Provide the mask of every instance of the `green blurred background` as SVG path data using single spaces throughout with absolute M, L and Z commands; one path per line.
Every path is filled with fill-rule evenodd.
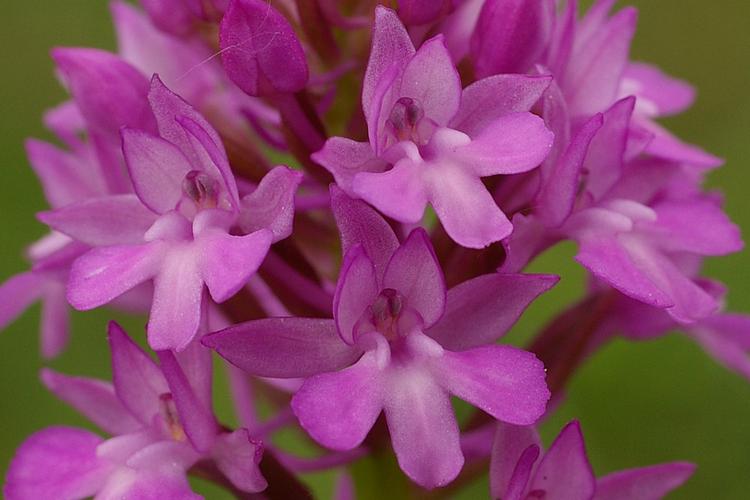
M 647 343 L 614 342 L 587 363 L 574 379 L 563 407 L 542 430 L 547 443 L 571 417 L 581 419 L 593 467 L 599 475 L 623 468 L 678 459 L 698 462 L 699 470 L 687 486 L 669 498 L 694 499 L 748 499 L 750 490 L 750 383 L 718 366 L 685 336 L 675 334 Z M 750 235 L 750 140 L 750 31 L 750 2 L 735 0 L 708 2 L 701 0 L 644 0 L 626 2 L 640 7 L 640 21 L 633 52 L 635 58 L 657 63 L 670 73 L 693 82 L 700 92 L 693 110 L 666 123 L 684 139 L 694 142 L 727 159 L 727 166 L 712 175 L 709 184 L 725 191 L 728 214 Z M 4 228 L 0 253 L 0 281 L 26 268 L 21 253 L 26 244 L 43 234 L 43 227 L 34 220 L 34 213 L 45 208 L 41 191 L 25 159 L 22 142 L 27 136 L 49 137 L 39 122 L 43 111 L 66 98 L 53 76 L 48 50 L 55 45 L 77 45 L 115 48 L 105 0 L 14 0 L 3 2 L 3 28 L 0 32 L 0 111 L 0 156 L 4 175 L 0 187 L 0 227 Z M 38 382 L 38 370 L 43 364 L 38 354 L 38 307 L 32 308 L 0 335 L 0 475 L 4 473 L 15 448 L 31 432 L 52 424 L 86 425 L 77 414 L 51 396 Z M 74 316 L 72 346 L 50 366 L 71 374 L 108 377 L 110 367 L 103 328 L 112 314 L 97 312 Z M 511 338 L 522 339 L 582 291 L 583 272 L 569 262 L 575 248 L 564 246 L 541 259 L 533 270 L 564 274 L 563 283 L 532 307 Z M 729 307 L 750 314 L 750 252 L 708 262 L 706 273 L 730 285 Z M 482 496 L 487 482 L 479 482 L 465 498 Z M 144 321 L 132 318 L 125 321 L 131 332 L 138 332 Z M 214 490 L 204 490 L 211 499 L 220 495 Z M 227 404 L 221 404 L 221 414 L 228 414 Z M 321 495 L 327 497 L 331 487 L 322 488 Z

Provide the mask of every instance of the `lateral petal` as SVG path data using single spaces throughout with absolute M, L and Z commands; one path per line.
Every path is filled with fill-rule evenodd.
M 52 228 L 69 236 L 74 239 L 91 246 L 130 245 L 142 243 L 146 232 L 156 219 L 156 215 L 142 204 L 138 197 L 132 194 L 121 194 L 89 199 L 47 212 L 37 213 L 37 218 Z
M 97 457 L 96 448 L 103 440 L 95 434 L 84 430 L 68 427 L 51 427 L 33 434 L 24 441 L 17 451 L 9 466 L 3 491 L 7 500 L 26 500 L 48 498 L 84 498 L 92 496 L 100 490 L 112 468 L 111 464 Z
M 375 422 L 383 407 L 381 380 L 375 353 L 371 351 L 363 356 L 356 364 L 337 372 L 320 374 L 307 379 L 292 400 L 291 406 L 301 425 L 313 439 L 327 447 L 338 450 L 350 450 L 361 444 Z
M 107 303 L 125 292 L 150 279 L 157 273 L 163 257 L 163 247 L 157 243 L 149 244 L 102 247 L 93 249 L 81 256 L 73 263 L 68 281 L 67 298 L 71 305 L 78 310 L 89 310 Z
M 291 235 L 295 207 L 294 206 L 295 194 L 303 177 L 301 173 L 284 166 L 277 166 L 265 175 L 256 189 L 250 194 L 242 198 L 239 224 L 246 233 L 251 233 L 265 228 L 272 232 L 274 242 L 284 239 Z
M 550 394 L 545 381 L 545 370 L 543 364 L 531 353 L 509 346 L 491 345 L 457 353 L 448 351 L 440 358 L 436 358 L 431 364 L 432 370 L 439 382 L 446 390 L 480 408 L 500 421 L 518 425 L 532 425 L 544 414 Z
M 537 297 L 551 288 L 558 282 L 559 277 L 550 275 L 502 274 L 487 274 L 464 282 L 449 290 L 447 295 L 445 312 L 439 322 L 425 332 L 448 350 L 461 351 L 493 343 L 505 333 L 520 317 L 523 312 Z
M 196 239 L 195 244 L 198 248 L 197 261 L 200 277 L 206 284 L 214 301 L 221 303 L 230 298 L 245 285 L 250 276 L 255 273 L 263 261 L 269 249 L 273 239 L 273 233 L 268 229 L 262 229 L 250 234 L 242 236 L 235 236 L 217 229 L 213 229 L 203 233 Z
M 477 134 L 468 145 L 458 148 L 456 153 L 473 173 L 480 177 L 502 174 L 512 174 L 525 172 L 539 166 L 547 156 L 553 144 L 554 136 L 540 117 L 526 112 L 508 114 L 494 120 Z
M 333 320 L 327 319 L 295 318 L 268 318 L 242 323 L 206 336 L 201 340 L 204 345 L 213 349 L 233 364 L 254 375 L 278 378 L 300 378 L 341 369 L 355 361 L 362 352 L 344 343 L 337 334 Z
M 82 377 L 74 377 L 61 374 L 49 369 L 45 368 L 41 370 L 40 377 L 47 389 L 81 413 L 107 433 L 114 435 L 124 434 L 138 430 L 141 426 L 126 409 L 116 395 L 112 384 L 99 380 Z
M 551 77 L 547 76 L 539 76 L 503 74 L 491 76 L 477 81 L 464 88 L 462 92 L 460 107 L 450 123 L 450 127 L 461 131 L 472 137 L 476 135 L 494 120 L 508 114 L 529 111 L 550 85 Z

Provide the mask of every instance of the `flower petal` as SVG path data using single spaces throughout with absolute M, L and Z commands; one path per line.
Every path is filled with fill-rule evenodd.
M 668 493 L 677 488 L 689 479 L 696 469 L 695 465 L 685 462 L 674 462 L 641 468 L 619 471 L 597 479 L 596 492 L 592 500 L 658 500 L 664 498 Z
M 91 196 L 106 192 L 106 184 L 97 166 L 93 162 L 78 155 L 74 155 L 49 143 L 33 139 L 28 139 L 25 144 L 26 153 L 30 164 L 38 178 L 44 191 L 45 197 L 52 208 L 58 208 L 87 198 Z
M 665 251 L 683 251 L 705 255 L 724 255 L 742 250 L 743 246 L 739 228 L 730 221 L 728 217 L 714 201 L 706 199 L 692 199 L 659 203 L 653 207 L 658 217 L 651 229 Z
M 38 219 L 54 229 L 69 236 L 74 239 L 92 246 L 103 246 L 137 244 L 143 242 L 144 234 L 155 221 L 156 215 L 145 207 L 134 194 L 123 194 L 83 200 L 52 211 L 37 214 Z
M 123 499 L 154 500 L 161 499 L 190 500 L 202 500 L 203 497 L 193 492 L 190 487 L 184 468 L 173 464 L 175 457 L 157 448 L 175 448 L 178 443 L 162 442 L 146 448 L 143 453 L 138 455 L 145 455 L 142 460 L 150 459 L 153 465 L 136 470 L 129 468 L 120 468 L 107 483 L 104 489 L 97 495 L 96 500 L 119 500 Z
M 142 5 L 155 25 L 161 30 L 174 35 L 183 36 L 187 34 L 194 26 L 195 20 L 187 6 L 184 0 L 140 0 Z
M 630 62 L 625 69 L 621 91 L 621 95 L 636 95 L 638 99 L 637 107 L 642 107 L 641 101 L 645 101 L 649 111 L 656 116 L 668 116 L 678 114 L 688 109 L 692 104 L 695 98 L 695 89 L 687 82 L 669 76 L 655 66 L 639 62 Z
M 592 28 L 590 37 L 582 32 L 590 27 L 580 28 L 577 34 L 573 53 L 562 81 L 572 116 L 588 116 L 602 111 L 616 99 L 620 81 L 627 64 L 630 45 L 637 24 L 637 11 L 633 8 L 625 8 L 605 22 L 595 22 L 593 18 L 586 16 Z
M 92 496 L 101 488 L 112 468 L 109 463 L 97 457 L 96 448 L 103 440 L 95 434 L 84 430 L 67 427 L 51 427 L 35 433 L 26 439 L 17 451 L 9 466 L 3 491 L 6 500 L 19 500 L 65 498 L 84 498 Z
M 152 79 L 148 98 L 157 121 L 160 137 L 178 147 L 189 161 L 193 169 L 204 171 L 213 177 L 224 182 L 220 183 L 226 188 L 230 204 L 234 207 L 238 206 L 239 198 L 235 181 L 226 161 L 226 153 L 220 136 L 207 120 L 188 103 L 165 86 L 156 74 Z
M 312 160 L 321 165 L 333 174 L 336 184 L 347 192 L 351 192 L 353 179 L 357 173 L 366 171 L 373 172 L 380 172 L 385 169 L 386 164 L 375 159 L 373 150 L 369 142 L 359 142 L 343 137 L 331 137 L 325 143 L 322 149 L 311 156 Z
M 360 172 L 354 178 L 352 184 L 353 192 L 374 206 L 386 215 L 402 222 L 415 223 L 421 221 L 427 201 L 427 196 L 422 176 L 424 166 L 407 158 L 396 163 L 392 169 L 381 173 Z
M 225 204 L 228 206 L 221 208 L 230 208 L 236 211 L 239 207 L 239 196 L 236 181 L 230 167 L 225 149 L 222 141 L 216 142 L 215 138 L 216 132 L 204 119 L 196 120 L 187 116 L 177 116 L 176 121 L 185 130 L 187 138 L 198 161 L 199 169 L 216 179 L 217 183 L 225 189 L 219 189 L 219 205 Z
M 503 498 L 506 500 L 523 500 L 523 496 L 527 487 L 529 479 L 533 470 L 533 466 L 536 462 L 540 454 L 540 448 L 536 445 L 532 445 L 525 449 L 521 455 L 511 478 L 509 482 L 508 491 Z
M 150 425 L 153 417 L 161 412 L 160 401 L 160 395 L 170 392 L 162 373 L 151 358 L 138 346 L 132 341 L 124 330 L 116 322 L 110 322 L 108 329 L 108 338 L 111 352 L 114 389 L 117 396 L 125 407 L 144 425 Z
M 541 441 L 536 430 L 533 426 L 517 426 L 499 422 L 493 443 L 490 470 L 490 485 L 492 497 L 507 500 L 521 500 L 528 484 L 532 469 L 540 453 Z
M 678 262 L 637 242 L 621 238 L 625 245 L 630 256 L 639 268 L 645 272 L 651 281 L 655 284 L 669 296 L 673 305 L 666 310 L 678 321 L 684 323 L 690 323 L 708 317 L 718 309 L 718 303 L 715 297 L 702 288 L 679 267 Z M 648 303 L 648 300 L 641 300 Z
M 663 290 L 655 284 L 648 274 L 635 263 L 630 255 L 616 238 L 601 237 L 601 238 L 588 238 L 579 242 L 580 249 L 575 259 L 597 277 L 605 281 L 627 295 L 648 304 L 662 308 L 674 306 L 674 300 Z
M 70 274 L 67 292 L 67 299 L 73 307 L 79 310 L 89 310 L 107 303 L 129 290 L 153 277 L 157 272 L 163 257 L 162 246 L 156 243 L 132 246 L 116 246 L 97 248 L 89 251 L 74 262 Z
M 57 280 L 51 280 L 47 282 L 42 300 L 42 305 L 40 327 L 41 355 L 46 359 L 52 359 L 58 356 L 67 346 L 70 334 L 70 308 L 65 295 L 65 283 Z
M 195 102 L 203 98 L 207 90 L 214 90 L 219 81 L 219 66 L 211 61 L 204 61 L 211 53 L 194 39 L 172 36 L 157 28 L 142 10 L 122 0 L 116 0 L 110 4 L 117 39 L 118 53 L 127 61 L 149 76 L 158 73 L 163 80 L 189 101 Z M 165 0 L 145 0 L 140 3 L 148 10 L 154 11 L 158 4 L 167 11 L 163 17 L 169 17 L 172 22 L 180 18 L 179 6 L 169 6 Z M 190 70 L 189 78 L 183 76 Z
M 604 123 L 603 115 L 597 114 L 585 123 L 569 143 L 561 157 L 554 165 L 553 169 L 537 197 L 538 208 L 536 212 L 548 227 L 556 227 L 563 223 L 573 210 L 581 177 L 581 169 L 592 140 Z
M 741 314 L 717 314 L 688 327 L 686 332 L 693 338 L 710 354 L 723 365 L 750 380 L 750 316 Z
M 523 312 L 537 297 L 551 288 L 558 282 L 559 277 L 550 275 L 502 274 L 488 274 L 464 282 L 449 290 L 447 296 L 445 313 L 437 324 L 425 332 L 448 350 L 461 351 L 493 343 L 505 333 L 520 317 Z
M 509 346 L 491 345 L 457 353 L 448 351 L 440 358 L 436 358 L 432 363 L 432 369 L 441 384 L 446 390 L 480 408 L 499 420 L 517 425 L 530 425 L 535 423 L 544 413 L 550 394 L 545 381 L 545 370 L 543 364 L 531 353 Z
M 629 134 L 629 126 L 635 103 L 635 99 L 631 97 L 618 101 L 603 114 L 604 123 L 598 130 L 589 144 L 583 168 L 587 173 L 586 190 L 593 195 L 595 199 L 599 199 L 614 185 L 621 175 L 625 151 Z
M 645 152 L 659 158 L 696 167 L 700 169 L 713 169 L 722 165 L 724 160 L 708 152 L 697 146 L 682 141 L 660 125 L 654 122 L 650 122 L 643 120 L 638 120 L 638 125 L 641 133 L 652 134 L 652 140 L 647 144 Z M 639 132 L 636 126 L 634 132 Z
M 374 265 L 361 246 L 354 246 L 345 256 L 340 273 L 335 292 L 333 306 L 337 330 L 339 335 L 343 341 L 352 345 L 356 340 L 355 326 L 362 317 L 366 310 L 374 301 L 380 291 L 379 285 L 375 271 Z
M 108 433 L 114 435 L 125 434 L 137 430 L 141 425 L 126 409 L 116 395 L 112 384 L 99 380 L 82 377 L 67 376 L 46 368 L 41 371 L 41 379 L 45 386 L 58 397 L 84 415 L 95 424 Z
M 41 273 L 37 273 L 29 271 L 11 277 L 0 285 L 0 330 L 2 330 L 42 296 L 43 292 L 43 286 L 46 280 L 45 276 Z
M 449 397 L 445 390 L 436 383 L 428 372 L 419 367 L 407 366 L 388 370 L 387 376 L 387 387 L 383 405 L 394 450 L 401 468 L 413 481 L 426 488 L 433 488 L 446 485 L 454 479 L 462 468 L 464 460 L 460 447 L 459 430 Z
M 584 442 L 579 423 L 575 421 L 568 424 L 560 433 L 540 461 L 529 488 L 531 491 L 538 490 L 545 491 L 549 498 L 574 498 L 587 499 L 593 497 L 596 487 L 596 480 L 587 457 Z
M 370 55 L 362 86 L 362 108 L 369 124 L 371 120 L 369 114 L 373 104 L 373 98 L 382 77 L 389 71 L 391 67 L 403 65 L 416 52 L 405 28 L 394 11 L 379 5 L 375 10 L 375 18 Z
M 263 452 L 262 444 L 256 442 L 251 439 L 246 429 L 240 429 L 230 433 L 223 433 L 218 439 L 212 451 L 212 455 L 219 469 L 227 476 L 234 486 L 245 492 L 258 492 L 264 490 L 267 486 L 267 482 L 259 470 L 259 465 Z
M 374 265 L 378 283 L 382 282 L 382 278 L 388 263 L 400 244 L 391 226 L 373 209 L 361 200 L 352 199 L 336 186 L 332 185 L 330 189 L 331 197 L 331 207 L 340 233 L 342 245 L 342 254 L 346 255 L 354 245 L 361 245 L 367 255 Z
M 308 82 L 308 68 L 304 51 L 294 31 L 284 16 L 268 3 L 262 0 L 232 0 L 229 5 L 220 25 L 220 43 L 222 60 L 228 76 L 238 87 L 248 94 L 256 96 L 272 92 L 291 93 L 302 90 Z
M 351 364 L 362 352 L 343 343 L 337 334 L 333 319 L 285 318 L 268 318 L 239 324 L 204 337 L 201 343 L 215 350 L 223 357 L 235 365 L 252 374 L 260 376 L 286 378 L 309 377 L 316 374 L 338 370 Z
M 177 359 L 181 368 L 191 385 L 196 396 L 206 408 L 211 408 L 213 404 L 213 373 L 212 352 L 204 346 L 197 339 L 188 345 L 183 351 L 174 353 Z M 208 312 L 204 311 L 202 320 L 208 322 Z M 201 333 L 205 333 L 209 326 L 204 324 L 201 328 Z
M 453 240 L 462 246 L 469 248 L 483 248 L 508 236 L 512 230 L 512 225 L 495 202 L 485 186 L 475 174 L 467 172 L 454 165 L 440 165 L 439 168 L 430 168 L 426 181 L 430 201 L 446 231 Z
M 371 351 L 365 354 L 356 364 L 337 372 L 321 374 L 308 378 L 292 399 L 291 406 L 301 425 L 311 437 L 326 447 L 339 450 L 350 450 L 361 444 L 375 422 L 382 409 L 380 371 L 377 365 L 375 352 Z
M 303 177 L 301 173 L 284 166 L 277 166 L 265 175 L 256 189 L 250 194 L 242 198 L 240 218 L 238 222 L 246 234 L 266 228 L 272 232 L 274 242 L 284 239 L 291 235 L 294 215 L 294 204 L 295 194 Z
M 117 56 L 103 50 L 88 48 L 57 48 L 52 50 L 52 56 L 58 68 L 63 74 L 77 105 L 89 128 L 116 137 L 121 126 L 129 126 L 153 132 L 155 126 L 154 119 L 145 99 L 148 89 L 148 83 L 145 77 L 136 69 Z
M 69 100 L 47 110 L 43 115 L 43 122 L 46 128 L 53 132 L 61 141 L 71 149 L 82 148 L 84 143 L 79 135 L 86 130 L 86 122 L 74 100 Z
M 461 83 L 460 78 L 446 47 L 442 36 L 438 35 L 424 43 L 404 68 L 396 98 L 403 97 L 414 99 L 421 105 L 425 117 L 430 119 L 438 126 L 446 126 L 458 111 L 461 99 Z M 391 111 L 385 108 L 386 114 Z
M 154 292 L 147 330 L 150 347 L 155 350 L 171 349 L 180 351 L 186 347 L 196 334 L 201 316 L 201 306 L 204 284 L 199 261 L 198 248 L 194 245 L 169 247 L 158 273 L 154 278 Z
M 178 147 L 164 139 L 133 129 L 123 129 L 122 134 L 123 150 L 130 177 L 137 195 L 143 203 L 156 213 L 163 214 L 175 208 L 183 195 L 183 183 L 186 175 L 192 168 L 187 158 Z
M 412 231 L 407 239 L 396 251 L 390 261 L 386 270 L 383 281 L 383 288 L 391 288 L 399 292 L 406 300 L 406 304 L 420 314 L 426 328 L 436 323 L 443 314 L 445 308 L 446 292 L 445 279 L 440 265 L 434 252 L 428 235 L 423 229 L 419 228 Z
M 213 300 L 220 303 L 230 298 L 245 285 L 251 275 L 255 273 L 265 257 L 272 243 L 273 233 L 268 229 L 262 229 L 244 236 L 234 236 L 219 230 L 212 230 L 202 233 L 195 243 L 198 247 L 198 265 L 201 279 L 205 282 L 211 294 Z
M 205 405 L 197 396 L 174 355 L 172 351 L 159 351 L 157 354 L 159 358 L 162 371 L 167 382 L 184 431 L 197 451 L 204 453 L 211 449 L 219 432 L 219 427 L 210 407 Z
M 546 45 L 554 15 L 554 7 L 551 2 L 542 0 L 487 0 L 483 6 L 471 42 L 471 52 L 475 70 L 479 78 L 502 73 L 525 73 L 539 60 Z
M 450 127 L 461 131 L 472 137 L 476 135 L 493 121 L 507 114 L 529 111 L 550 85 L 551 77 L 547 76 L 513 75 L 503 74 L 493 76 L 479 80 L 466 87 L 462 92 L 460 107 L 450 123 Z
M 510 174 L 526 172 L 540 165 L 548 155 L 553 143 L 554 135 L 547 128 L 541 118 L 526 112 L 508 114 L 492 121 L 474 137 L 468 145 L 458 148 L 456 153 L 475 174 L 480 177 L 501 174 Z

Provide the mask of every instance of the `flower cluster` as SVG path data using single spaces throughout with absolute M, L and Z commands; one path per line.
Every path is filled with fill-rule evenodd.
M 192 499 L 189 475 L 214 481 L 240 498 L 307 498 L 312 495 L 299 474 L 328 469 L 340 470 L 336 497 L 353 498 L 356 489 L 348 466 L 364 457 L 394 457 L 418 493 L 437 488 L 446 496 L 488 470 L 493 499 L 658 499 L 690 478 L 694 465 L 676 461 L 594 477 L 578 422 L 570 422 L 544 452 L 536 428 L 554 409 L 577 366 L 613 337 L 653 338 L 679 327 L 726 367 L 750 379 L 750 317 L 723 312 L 724 287 L 700 275 L 702 259 L 741 250 L 739 230 L 722 211 L 722 197 L 701 187 L 705 176 L 722 161 L 673 135 L 656 121 L 689 108 L 694 89 L 653 66 L 628 59 L 637 11 L 627 7 L 613 13 L 614 0 L 599 0 L 583 15 L 572 0 L 398 0 L 389 8 L 376 1 L 142 0 L 138 6 L 116 0 L 111 5 L 119 48 L 116 54 L 92 48 L 55 48 L 51 54 L 71 99 L 44 115 L 57 144 L 30 139 L 25 147 L 51 208 L 37 216 L 51 231 L 28 249 L 30 269 L 0 284 L 0 326 L 6 325 L 32 303 L 42 300 L 41 353 L 49 360 L 68 345 L 68 309 L 87 310 L 105 306 L 148 315 L 146 340 L 154 356 L 141 349 L 116 322 L 109 325 L 112 383 L 42 370 L 43 384 L 111 437 L 71 427 L 50 427 L 27 438 L 10 465 L 4 489 L 5 498 Z M 568 239 L 578 245 L 576 260 L 589 272 L 587 295 L 553 319 L 525 349 L 497 343 L 537 297 L 556 285 L 558 277 L 523 272 L 540 253 Z M 214 414 L 212 351 L 225 361 L 239 425 L 231 429 Z M 273 434 L 289 427 L 303 431 L 317 451 L 311 459 L 277 444 Z M 452 397 L 468 403 L 467 417 L 456 418 Z

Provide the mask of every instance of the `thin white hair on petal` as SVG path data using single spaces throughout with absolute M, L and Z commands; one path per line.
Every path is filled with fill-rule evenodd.
M 210 55 L 190 68 L 178 78 L 177 77 L 176 82 L 180 82 L 196 70 L 224 53 L 241 47 L 249 43 L 254 39 L 261 36 L 272 35 L 266 44 L 262 47 L 256 49 L 254 53 L 260 53 L 272 44 L 276 37 L 282 33 L 275 31 L 273 32 L 254 33 L 247 38 L 236 43 L 223 48 Z M 262 28 L 270 16 L 271 6 L 270 0 L 266 0 L 266 10 L 258 28 Z

